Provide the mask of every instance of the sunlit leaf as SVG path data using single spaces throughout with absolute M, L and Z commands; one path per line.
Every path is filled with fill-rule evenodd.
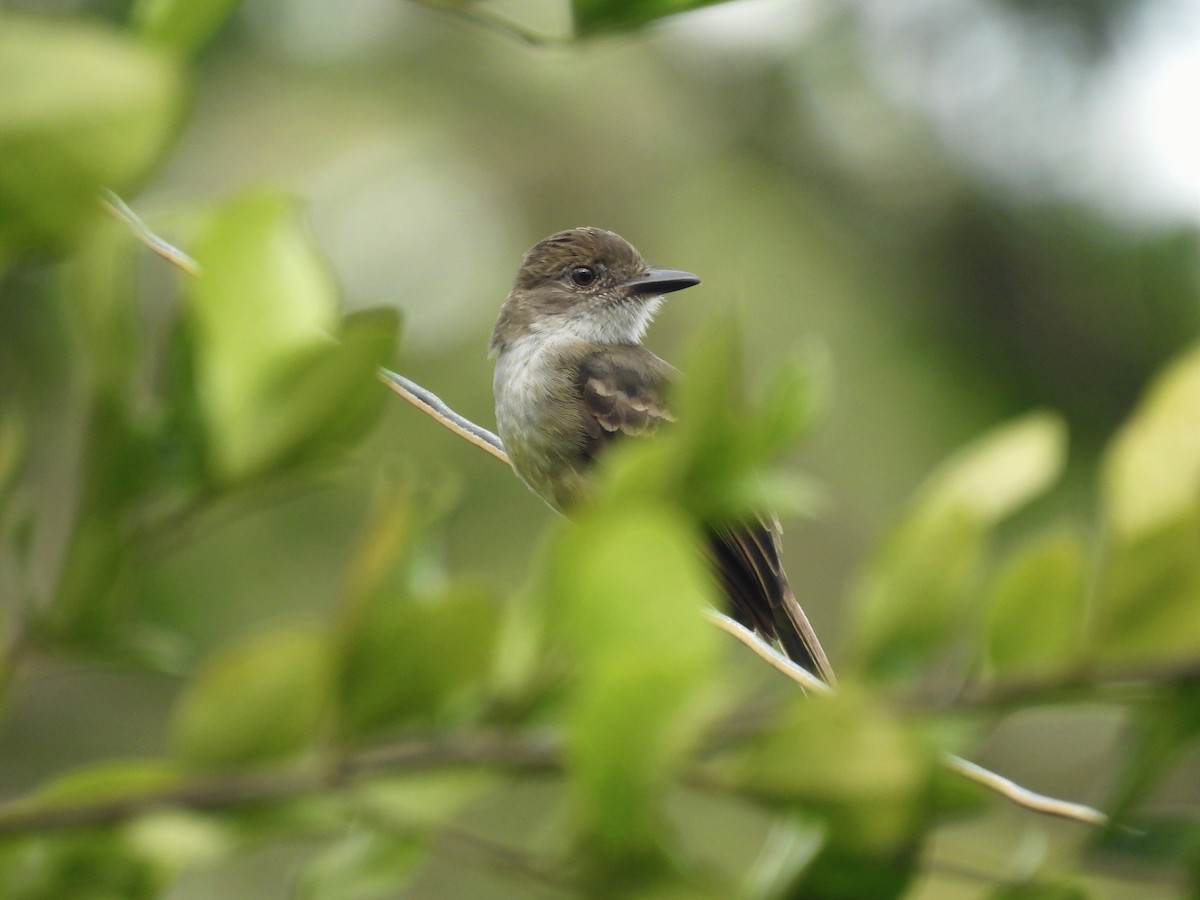
M 171 739 L 177 754 L 192 765 L 214 767 L 255 763 L 292 755 L 311 747 L 330 711 L 332 686 L 331 655 L 327 642 L 317 633 L 300 629 L 287 629 L 256 636 L 219 650 L 200 670 L 178 700 L 171 722 Z
M 120 191 L 131 186 L 161 154 L 176 127 L 183 94 L 179 67 L 167 57 L 109 29 L 60 17 L 36 18 L 0 14 L 0 180 L 0 259 L 9 253 L 66 243 L 90 220 L 101 214 L 99 192 L 104 186 Z
M 1200 350 L 1193 350 L 1172 364 L 1156 381 L 1112 443 L 1103 469 L 1103 488 L 1108 522 L 1121 541 L 1133 541 L 1166 527 L 1195 507 L 1200 489 Z
M 941 466 L 922 488 L 917 502 L 925 507 L 941 505 L 954 508 L 976 519 L 983 525 L 994 525 L 1042 493 L 1060 476 L 1066 455 L 1066 429 L 1061 417 L 1045 412 L 1036 412 L 1002 426 L 967 445 Z
M 196 52 L 204 46 L 240 4 L 240 0 L 138 0 L 132 11 L 132 20 L 140 32 L 152 41 L 188 53 Z
M 903 675 L 939 658 L 937 650 L 960 622 L 963 604 L 973 583 L 992 527 L 1047 488 L 1059 474 L 1065 458 L 1065 432 L 1060 419 L 1045 413 L 1035 413 L 996 429 L 962 449 L 938 469 L 918 493 L 912 510 L 888 538 L 860 577 L 854 596 L 858 618 L 857 639 L 858 657 L 876 675 Z
M 301 870 L 289 895 L 306 900 L 375 900 L 402 892 L 409 877 L 424 857 L 422 843 L 411 835 L 398 835 L 388 832 L 359 828 L 316 855 Z
M 1127 742 L 1121 772 L 1108 807 L 1113 820 L 1107 832 L 1118 831 L 1140 802 L 1165 778 L 1184 755 L 1195 746 L 1200 734 L 1200 689 L 1189 686 L 1169 690 L 1136 709 L 1132 739 Z
M 328 269 L 298 221 L 294 202 L 281 196 L 257 192 L 231 202 L 217 212 L 195 250 L 203 273 L 189 283 L 199 398 L 205 421 L 216 477 L 231 482 L 252 476 L 328 443 L 344 441 L 382 401 L 373 374 L 375 366 L 388 360 L 396 334 L 397 320 L 392 312 L 376 311 L 348 318 L 343 329 L 338 316 L 336 292 Z
M 1048 534 L 1008 558 L 996 579 L 987 629 L 987 660 L 996 675 L 1034 675 L 1066 667 L 1077 659 L 1082 641 L 1087 562 L 1085 549 L 1079 537 L 1069 531 Z

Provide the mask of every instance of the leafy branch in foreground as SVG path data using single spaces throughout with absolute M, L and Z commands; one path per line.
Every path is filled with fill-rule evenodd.
M 785 367 L 737 418 L 681 395 L 681 421 L 695 423 L 667 440 L 614 455 L 594 502 L 573 522 L 557 522 L 526 586 L 514 596 L 429 572 L 435 503 L 414 483 L 378 490 L 334 609 L 322 626 L 288 624 L 219 648 L 190 676 L 167 725 L 168 759 L 102 763 L 57 779 L 0 810 L 0 874 L 53 892 L 83 866 L 111 890 L 151 897 L 181 871 L 254 842 L 318 834 L 325 849 L 303 866 L 295 882 L 304 897 L 343 897 L 347 883 L 384 885 L 389 891 L 418 875 L 430 841 L 447 835 L 445 849 L 567 894 L 600 890 L 629 896 L 669 887 L 699 896 L 898 896 L 916 874 L 938 867 L 923 855 L 933 829 L 949 816 L 980 808 L 961 775 L 1013 799 L 1025 808 L 1106 827 L 1099 830 L 1106 853 L 1145 853 L 1165 830 L 1129 813 L 1196 733 L 1179 726 L 1193 720 L 1194 683 L 1179 630 L 1112 630 L 1134 596 L 1168 606 L 1168 617 L 1186 608 L 1180 574 L 1195 570 L 1178 531 L 1196 511 L 1170 490 L 1125 496 L 1125 480 L 1166 477 L 1143 458 L 1192 470 L 1172 417 L 1187 416 L 1198 365 L 1185 359 L 1169 372 L 1118 439 L 1107 467 L 1104 563 L 1093 575 L 1077 566 L 1080 540 L 1057 532 L 1002 554 L 993 539 L 997 524 L 1042 492 L 1062 468 L 1063 428 L 1052 415 L 1032 415 L 985 437 L 942 467 L 865 568 L 852 594 L 853 652 L 841 668 L 843 682 L 835 695 L 725 616 L 707 615 L 809 694 L 788 690 L 763 705 L 761 682 L 725 652 L 703 615 L 714 599 L 695 547 L 695 521 L 712 512 L 734 514 L 778 495 L 806 499 L 806 486 L 756 475 L 809 424 L 815 383 L 803 367 Z M 359 430 L 334 440 L 349 391 L 379 363 L 338 323 L 319 261 L 294 229 L 290 204 L 266 194 L 236 200 L 215 212 L 195 255 L 204 275 L 185 291 L 189 376 L 167 398 L 190 398 L 188 479 L 174 481 L 173 497 L 225 497 L 282 471 L 302 471 L 348 445 Z M 954 755 L 995 713 L 975 699 L 1005 695 L 1006 685 L 1025 685 L 1011 702 L 1037 704 L 1068 682 L 1082 700 L 1100 696 L 1108 672 L 1138 672 L 1142 693 L 1127 701 L 1141 725 L 1109 821 L 1093 809 L 1037 795 Z M 714 851 L 690 833 L 689 803 L 736 802 L 749 829 L 801 829 L 765 880 L 752 858 Z M 502 785 L 555 784 L 556 840 L 507 833 L 503 841 L 464 824 Z M 383 380 L 467 440 L 503 460 L 503 448 L 492 434 L 457 415 L 428 392 L 389 371 Z M 688 370 L 735 384 L 738 368 L 729 342 L 709 338 Z M 154 501 L 162 472 L 106 499 L 107 521 Z M 1093 626 L 1035 601 L 1042 594 L 1069 608 L 1080 593 L 1100 598 Z M 44 653 L 90 618 L 53 619 L 57 632 L 37 625 L 30 634 Z M 137 620 L 112 606 L 93 648 L 127 632 Z M 949 681 L 945 658 L 969 659 L 977 674 L 959 690 L 963 670 Z M 1035 631 L 1036 652 L 1013 638 L 1024 622 Z M 991 605 L 985 622 L 972 621 L 965 611 L 980 601 Z M 92 615 L 82 589 L 68 609 Z M 131 545 L 108 545 L 119 563 Z

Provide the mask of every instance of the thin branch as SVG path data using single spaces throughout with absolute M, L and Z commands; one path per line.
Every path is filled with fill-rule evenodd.
M 161 238 L 149 229 L 140 217 L 113 191 L 104 188 L 102 192 L 101 202 L 110 213 L 129 227 L 134 236 L 153 252 L 190 275 L 195 276 L 201 272 L 197 262 L 187 254 Z
M 412 381 L 392 371 L 380 368 L 379 377 L 388 387 L 415 407 L 464 439 L 487 452 L 507 465 L 511 465 L 500 437 L 455 412 L 436 395 Z
M 832 688 L 819 678 L 774 648 L 756 633 L 730 617 L 716 610 L 708 609 L 703 612 L 708 621 L 746 645 L 761 659 L 808 691 L 821 694 L 832 694 Z
M 0 806 L 0 836 L 117 824 L 160 807 L 178 807 L 198 811 L 227 810 L 300 797 L 339 787 L 348 781 L 378 773 L 398 774 L 407 772 L 487 766 L 515 773 L 548 772 L 562 769 L 559 743 L 545 734 L 520 735 L 480 732 L 444 738 L 415 737 L 384 748 L 367 749 L 348 756 L 335 766 L 204 777 L 150 791 L 76 804 L 41 802 L 35 796 Z
M 947 753 L 942 759 L 942 764 L 947 768 L 1005 797 L 1020 806 L 1043 814 L 1092 825 L 1103 826 L 1109 822 L 1107 814 L 1088 806 L 1047 796 L 1030 790 L 973 762 Z

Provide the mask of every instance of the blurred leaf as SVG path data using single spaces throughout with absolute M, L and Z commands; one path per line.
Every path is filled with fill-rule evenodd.
M 418 598 L 400 593 L 375 595 L 350 625 L 343 642 L 339 685 L 344 726 L 355 737 L 373 733 L 402 722 L 446 720 L 474 710 L 483 696 L 499 614 L 498 604 L 483 592 L 457 587 L 433 597 Z
M 411 874 L 424 858 L 422 842 L 409 835 L 402 836 L 359 828 L 315 856 L 299 873 L 290 896 L 308 900 L 374 900 L 394 896 L 403 889 Z
M 157 809 L 139 816 L 122 828 L 122 836 L 131 850 L 166 876 L 173 876 L 186 869 L 202 865 L 210 865 L 233 852 L 237 847 L 232 828 L 227 822 L 215 816 L 179 809 Z
M 380 819 L 433 827 L 455 816 L 465 807 L 477 799 L 481 793 L 494 786 L 500 778 L 492 772 L 463 770 L 446 772 L 431 772 L 375 778 L 355 787 L 354 794 L 355 808 Z
M 160 155 L 175 130 L 183 96 L 180 70 L 170 59 L 111 30 L 58 17 L 39 19 L 0 13 L 0 154 L 0 257 L 49 245 L 58 246 L 72 239 L 88 221 L 100 215 L 99 190 L 105 186 L 121 192 L 132 185 Z
M 737 329 L 727 323 L 704 332 L 690 350 L 679 384 L 672 400 L 676 421 L 650 441 L 627 441 L 606 456 L 602 463 L 608 474 L 600 489 L 605 502 L 641 502 L 658 497 L 687 510 L 695 518 L 708 523 L 743 519 L 766 510 L 811 511 L 819 505 L 820 493 L 810 481 L 792 473 L 777 475 L 766 468 L 810 426 L 821 405 L 825 379 L 818 355 L 804 352 L 787 359 L 768 375 L 765 388 L 757 397 L 748 399 L 742 387 L 741 357 Z
M 631 29 L 668 16 L 720 2 L 724 0 L 572 0 L 572 10 L 576 31 L 581 37 L 608 30 Z
M 992 431 L 957 453 L 934 473 L 917 495 L 914 508 L 885 542 L 860 578 L 855 592 L 859 656 L 875 675 L 894 676 L 910 673 L 939 658 L 938 650 L 959 622 L 962 606 L 975 577 L 991 527 L 1047 488 L 1059 473 L 1065 456 L 1065 433 L 1060 419 L 1045 413 L 1034 413 Z
M 178 699 L 171 721 L 171 741 L 176 753 L 190 764 L 209 768 L 257 763 L 295 754 L 312 746 L 330 710 L 332 683 L 332 660 L 327 641 L 315 631 L 293 628 L 256 636 L 225 647 L 204 664 Z
M 1111 819 L 1107 832 L 1118 830 L 1138 803 L 1146 797 L 1150 790 L 1164 778 L 1187 750 L 1194 746 L 1200 733 L 1200 688 L 1192 685 L 1166 691 L 1136 711 L 1133 739 L 1128 744 L 1123 761 L 1123 769 L 1108 807 Z
M 240 0 L 137 0 L 131 12 L 132 22 L 143 35 L 153 42 L 187 53 L 194 53 L 201 49 L 213 36 L 240 4 Z
M 546 597 L 554 631 L 563 640 L 577 668 L 565 715 L 571 785 L 589 851 L 599 860 L 624 868 L 634 860 L 646 864 L 656 853 L 662 794 L 713 711 L 709 676 L 716 656 L 716 632 L 703 621 L 699 611 L 713 599 L 713 588 L 687 522 L 658 508 L 613 506 L 589 509 L 558 535 Z
M 110 598 L 131 540 L 130 506 L 141 493 L 150 464 L 146 456 L 146 447 L 130 427 L 124 410 L 116 399 L 102 395 L 95 398 L 87 423 L 81 458 L 82 469 L 75 516 L 59 571 L 53 603 L 36 624 L 38 630 L 54 640 L 91 649 L 110 648 L 116 636 L 113 628 L 117 612 Z
M 888 538 L 863 575 L 854 591 L 858 655 L 862 665 L 876 676 L 895 677 L 908 674 L 935 660 L 939 649 L 959 621 L 962 606 L 979 567 L 986 533 L 978 520 L 965 511 L 946 507 L 916 509 Z
M 217 211 L 195 248 L 202 275 L 189 282 L 199 397 L 206 421 L 213 462 L 219 479 L 233 482 L 255 475 L 290 455 L 342 403 L 336 389 L 346 387 L 345 363 L 335 347 L 338 324 L 336 292 L 329 271 L 298 222 L 294 201 L 274 194 L 256 193 L 232 201 Z
M 1141 535 L 1136 540 L 1114 541 L 1104 562 L 1101 584 L 1092 623 L 1090 651 L 1101 659 L 1125 663 L 1187 658 L 1200 650 L 1200 618 L 1196 614 L 1200 601 L 1200 508 L 1190 512 L 1155 532 Z
M 1051 882 L 1038 881 L 1004 886 L 989 894 L 989 900 L 1087 900 L 1089 894 L 1083 887 L 1067 882 Z
M 1194 349 L 1173 363 L 1155 382 L 1110 446 L 1103 470 L 1103 487 L 1107 519 L 1118 540 L 1130 543 L 1162 530 L 1196 508 L 1200 483 L 1200 349 Z
M 0 882 L 5 900 L 153 900 L 161 895 L 164 886 L 162 877 L 153 866 L 140 858 L 119 836 L 104 831 L 86 831 L 59 836 L 27 838 L 0 843 Z
M 140 794 L 157 792 L 179 782 L 183 774 L 178 765 L 168 760 L 135 760 L 105 761 L 61 775 L 42 787 L 32 797 L 20 802 L 24 806 L 34 804 L 40 807 L 50 805 L 73 805 L 119 798 L 135 798 Z
M 1116 863 L 1131 861 L 1135 863 L 1159 862 L 1176 863 L 1181 860 L 1200 859 L 1200 824 L 1185 813 L 1176 817 L 1129 815 L 1122 816 L 1122 827 L 1105 829 L 1088 849 L 1095 856 L 1111 857 Z
M 922 488 L 917 499 L 919 505 L 930 507 L 942 505 L 963 511 L 984 526 L 992 526 L 1013 513 L 1049 488 L 1060 475 L 1066 458 L 1066 428 L 1060 416 L 1046 412 L 1034 412 L 997 428 L 969 444 L 941 466 Z
M 884 854 L 870 854 L 857 847 L 831 843 L 825 846 L 808 867 L 804 869 L 788 888 L 777 896 L 793 900 L 859 900 L 864 897 L 873 900 L 887 900 L 904 896 L 911 882 L 917 860 L 914 847 L 901 847 L 892 852 Z
M 992 670 L 997 676 L 1036 675 L 1062 669 L 1077 661 L 1081 646 L 1084 617 L 1087 559 L 1082 540 L 1074 532 L 1059 532 L 1042 536 L 1011 556 L 1002 567 L 992 588 L 992 599 L 987 631 L 987 659 Z
M 342 729 L 355 736 L 370 734 L 405 721 L 434 722 L 473 711 L 484 694 L 500 617 L 500 605 L 481 591 L 458 587 L 433 592 L 414 590 L 413 568 L 417 565 L 414 533 L 424 513 L 404 491 L 390 491 L 376 503 L 376 509 L 365 529 L 350 567 L 339 630 L 338 687 Z
M 935 763 L 933 750 L 915 728 L 899 721 L 864 694 L 843 686 L 835 696 L 795 698 L 764 735 L 719 759 L 717 771 L 732 784 L 764 802 L 792 807 L 820 815 L 829 825 L 827 840 L 844 851 L 887 859 L 911 846 L 926 826 L 929 794 Z

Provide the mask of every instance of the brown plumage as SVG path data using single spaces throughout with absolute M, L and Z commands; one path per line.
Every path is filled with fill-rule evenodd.
M 557 509 L 566 510 L 584 493 L 592 464 L 614 441 L 650 435 L 674 419 L 664 397 L 676 371 L 640 344 L 640 338 L 665 294 L 699 282 L 689 273 L 649 268 L 634 248 L 612 232 L 587 227 L 553 235 L 529 250 L 493 332 L 491 350 L 498 357 L 494 382 L 498 426 L 516 473 L 540 496 Z M 713 526 L 708 529 L 708 551 L 731 613 L 742 624 L 779 643 L 790 657 L 827 682 L 833 683 L 832 667 L 791 590 L 780 560 L 780 526 L 774 518 Z

